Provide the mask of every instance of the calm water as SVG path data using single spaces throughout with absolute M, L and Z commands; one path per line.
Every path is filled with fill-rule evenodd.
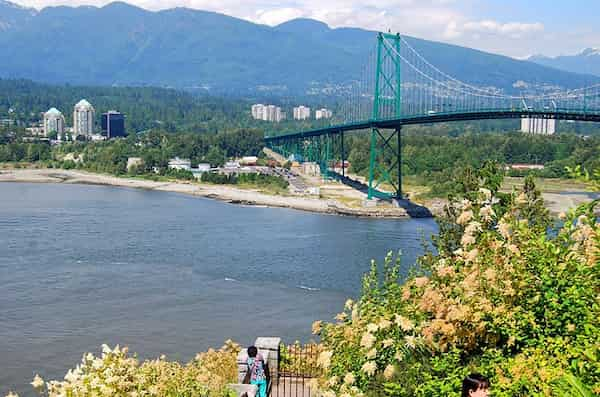
M 370 258 L 381 259 L 387 251 L 402 249 L 407 267 L 421 251 L 422 235 L 429 236 L 437 230 L 434 220 L 370 220 L 320 215 L 291 210 L 238 206 L 176 194 L 99 186 L 0 183 L 0 396 L 12 388 L 25 396 L 33 395 L 28 384 L 36 372 L 48 379 L 57 379 L 78 362 L 85 351 L 97 351 L 102 343 L 127 345 L 143 357 L 155 357 L 164 352 L 170 359 L 189 360 L 196 353 L 230 338 L 245 344 L 258 336 L 281 335 L 288 341 L 310 339 L 310 324 L 317 319 L 331 319 L 342 307 L 345 299 L 358 293 L 361 276 L 368 268 Z

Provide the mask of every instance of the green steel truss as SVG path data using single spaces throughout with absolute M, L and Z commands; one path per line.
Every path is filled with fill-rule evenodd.
M 393 129 L 370 128 L 371 138 L 369 168 L 368 199 L 379 198 L 385 199 L 402 198 L 401 156 L 401 126 L 397 126 Z M 314 162 L 319 164 L 321 174 L 324 179 L 339 178 L 339 174 L 332 172 L 336 162 L 341 166 L 341 178 L 346 176 L 345 162 L 347 154 L 344 145 L 344 131 L 332 129 L 327 132 L 312 136 L 297 136 L 266 140 L 268 145 L 277 152 L 292 160 L 300 162 Z M 376 121 L 391 114 L 399 119 L 402 115 L 401 62 L 399 58 L 401 39 L 399 35 L 379 33 L 376 57 L 377 61 L 374 79 L 374 95 L 371 120 Z M 394 43 L 392 48 L 383 41 Z M 392 164 L 388 168 L 382 164 Z M 382 187 L 388 191 L 381 191 Z
M 269 147 L 292 161 L 303 162 L 312 162 L 318 164 L 322 178 L 328 180 L 336 177 L 333 171 L 338 160 L 341 159 L 342 169 L 342 174 L 345 175 L 345 169 L 343 166 L 345 158 L 345 153 L 343 143 L 343 133 L 332 133 L 312 137 L 302 138 L 288 139 L 274 143 L 268 143 Z

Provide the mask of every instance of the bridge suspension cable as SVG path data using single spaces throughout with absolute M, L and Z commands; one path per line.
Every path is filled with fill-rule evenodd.
M 497 94 L 485 89 L 464 82 L 444 72 L 431 63 L 412 47 L 404 37 L 401 34 L 399 37 L 404 46 L 413 53 L 429 67 L 444 77 L 463 86 L 482 93 L 507 99 L 533 99 L 531 100 L 550 98 L 564 98 L 562 97 L 571 98 L 576 93 L 582 92 L 585 96 L 585 91 L 600 88 L 600 84 L 596 84 L 589 86 L 563 92 L 557 92 L 549 94 L 537 95 L 528 95 L 520 96 Z M 394 51 L 396 51 L 393 46 L 391 46 L 388 39 L 384 38 L 388 46 Z M 401 56 L 398 52 L 397 56 Z

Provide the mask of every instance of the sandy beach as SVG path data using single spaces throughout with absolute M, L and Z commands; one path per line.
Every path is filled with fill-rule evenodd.
M 230 186 L 194 183 L 190 182 L 161 182 L 132 178 L 122 178 L 104 174 L 100 174 L 76 170 L 48 169 L 1 169 L 0 174 L 0 182 L 55 183 L 105 185 L 173 192 L 220 200 L 236 204 L 288 208 L 321 213 L 355 216 L 373 217 L 404 218 L 409 216 L 403 208 L 368 208 L 360 209 L 348 207 L 337 201 L 303 196 L 286 196 L 266 194 L 255 190 L 237 188 Z

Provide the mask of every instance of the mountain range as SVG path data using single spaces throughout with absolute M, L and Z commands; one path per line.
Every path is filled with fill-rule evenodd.
M 0 65 L 0 78 L 25 78 L 43 82 L 80 85 L 155 86 L 202 90 L 212 93 L 263 94 L 335 93 L 340 86 L 358 76 L 376 42 L 376 32 L 355 28 L 332 28 L 321 22 L 308 19 L 297 19 L 272 27 L 212 12 L 181 8 L 153 12 L 121 2 L 112 3 L 102 7 L 85 6 L 75 7 L 58 6 L 35 10 L 0 0 L 0 47 L 3 53 Z M 407 37 L 407 41 L 430 62 L 456 78 L 472 84 L 497 87 L 506 91 L 515 90 L 516 82 L 524 82 L 531 86 L 555 86 L 574 88 L 600 82 L 600 77 L 572 73 L 529 62 L 448 44 Z
M 542 55 L 535 55 L 528 58 L 529 61 L 542 65 L 576 73 L 580 73 L 600 76 L 600 49 L 596 48 L 588 48 L 575 55 L 563 55 L 555 57 L 549 57 Z

